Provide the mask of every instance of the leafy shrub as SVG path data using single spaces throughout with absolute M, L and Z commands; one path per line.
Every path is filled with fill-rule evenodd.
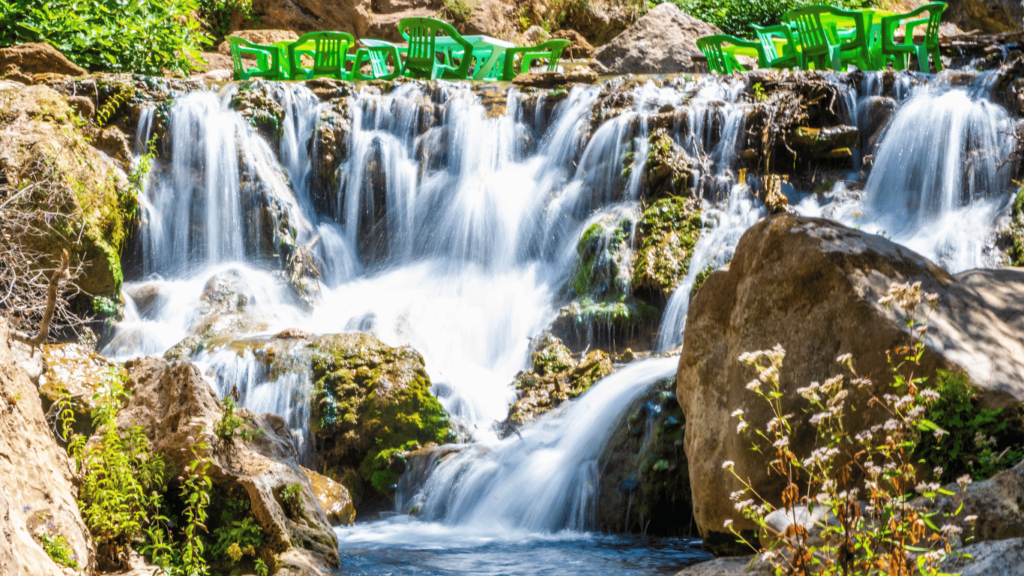
M 213 543 L 210 549 L 211 556 L 222 561 L 228 561 L 237 564 L 243 556 L 255 556 L 259 548 L 264 544 L 266 539 L 263 531 L 251 513 L 251 504 L 248 497 L 233 498 L 229 496 L 216 498 L 212 507 L 219 509 L 218 526 L 212 529 Z
M 964 528 L 952 522 L 936 526 L 937 513 L 925 513 L 911 502 L 916 492 L 929 499 L 939 494 L 954 495 L 935 482 L 924 481 L 928 471 L 920 469 L 911 456 L 925 431 L 939 438 L 949 434 L 924 418 L 924 413 L 940 399 L 940 392 L 928 387 L 926 378 L 913 376 L 925 349 L 923 341 L 927 319 L 919 320 L 916 311 L 924 296 L 934 308 L 935 296 L 921 294 L 920 283 L 893 285 L 881 304 L 891 308 L 894 302 L 902 308 L 908 329 L 919 338 L 895 352 L 903 357 L 890 357 L 892 377 L 888 393 L 879 398 L 873 395 L 868 405 L 875 405 L 890 416 L 886 422 L 858 431 L 845 428 L 845 400 L 854 389 L 869 390 L 873 383 L 856 375 L 849 353 L 836 359 L 853 377 L 848 381 L 842 373 L 796 391 L 808 402 L 811 425 L 816 429 L 821 446 L 801 458 L 789 447 L 795 417 L 785 411 L 779 377 L 785 353 L 780 345 L 769 351 L 746 353 L 739 359 L 755 368 L 759 377 L 746 386 L 771 406 L 773 417 L 763 429 L 754 428 L 744 419 L 742 408 L 732 414 L 740 420 L 738 432 L 753 430 L 760 439 L 753 447 L 770 458 L 769 471 L 787 480 L 781 495 L 782 510 L 792 522 L 782 535 L 770 529 L 765 519 L 774 508 L 736 472 L 731 461 L 722 464 L 745 488 L 731 495 L 737 510 L 759 527 L 760 534 L 772 542 L 765 549 L 737 533 L 728 520 L 725 524 L 740 540 L 772 563 L 776 574 L 808 575 L 938 575 L 944 558 L 951 553 L 950 543 Z M 815 524 L 822 531 L 816 539 L 798 517 L 797 506 L 803 505 L 812 515 L 816 507 L 824 508 L 824 517 Z M 962 489 L 972 482 L 969 475 L 958 480 Z M 857 479 L 852 470 L 863 471 L 863 479 Z
M 750 28 L 751 24 L 765 26 L 779 23 L 783 15 L 790 10 L 804 5 L 821 4 L 820 0 L 652 0 L 652 5 L 668 2 L 674 3 L 685 13 L 716 26 L 728 34 L 740 36 L 751 36 L 754 31 Z M 861 8 L 870 3 L 870 0 L 832 0 L 829 4 L 842 8 L 851 9 Z
M 296 483 L 287 485 L 281 489 L 280 496 L 280 500 L 286 514 L 292 519 L 300 518 L 304 515 L 305 511 L 301 484 Z
M 222 404 L 224 410 L 220 421 L 215 424 L 215 433 L 222 438 L 226 440 L 231 440 L 235 437 L 236 433 L 246 441 L 251 441 L 262 436 L 264 432 L 262 428 L 256 428 L 252 427 L 247 418 L 240 417 L 236 413 L 237 406 L 232 398 L 228 397 L 223 399 Z
M 92 412 L 93 426 L 96 430 L 97 439 L 87 443 L 86 438 L 73 432 L 74 415 L 69 398 L 61 398 L 60 403 L 64 437 L 69 440 L 69 451 L 74 458 L 78 472 L 82 479 L 79 500 L 83 518 L 96 542 L 98 553 L 117 564 L 128 558 L 130 543 L 150 524 L 150 516 L 158 510 L 164 479 L 164 462 L 159 456 L 150 452 L 148 441 L 138 426 L 123 430 L 116 425 L 115 416 L 130 394 L 124 389 L 124 376 L 113 368 L 93 398 L 95 406 Z
M 914 456 L 942 469 L 941 481 L 948 482 L 968 473 L 976 480 L 984 479 L 1013 466 L 1024 457 L 1024 447 L 1011 437 L 1010 420 L 1005 413 L 1009 410 L 993 410 L 977 408 L 977 392 L 964 372 L 949 372 L 939 370 L 936 388 L 942 397 L 927 410 L 926 418 L 950 433 L 940 441 L 926 435 L 917 446 Z
M 231 20 L 233 14 L 237 13 L 244 22 L 259 26 L 259 19 L 254 13 L 251 0 L 200 0 L 198 12 L 204 28 L 213 38 L 214 42 L 218 43 L 224 40 L 225 36 L 232 32 Z
M 68 567 L 74 570 L 78 570 L 79 566 L 74 553 L 67 541 L 66 538 L 58 534 L 51 536 L 48 531 L 43 530 L 39 535 L 42 546 L 44 550 L 55 563 Z
M 197 0 L 54 0 L 44 2 L 34 0 L 0 0 L 0 47 L 27 42 L 48 42 L 77 64 L 92 71 L 131 72 L 160 75 L 164 69 L 186 73 L 198 67 L 201 46 L 209 44 L 210 40 L 201 30 L 193 15 L 200 6 Z

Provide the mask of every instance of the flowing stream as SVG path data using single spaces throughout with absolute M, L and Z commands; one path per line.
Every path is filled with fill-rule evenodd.
M 142 275 L 125 284 L 126 314 L 104 352 L 118 358 L 162 353 L 195 332 L 205 313 L 204 293 L 218 282 L 230 282 L 245 299 L 249 335 L 262 338 L 292 327 L 320 334 L 367 330 L 391 346 L 410 345 L 423 354 L 436 394 L 461 431 L 465 449 L 441 462 L 422 484 L 399 495 L 397 515 L 338 529 L 345 573 L 670 573 L 705 556 L 688 540 L 656 540 L 594 533 L 592 515 L 599 455 L 624 411 L 656 381 L 675 374 L 676 357 L 630 363 L 577 399 L 520 430 L 522 435 L 498 439 L 494 424 L 504 420 L 515 395 L 510 383 L 529 361 L 530 342 L 556 319 L 582 231 L 601 214 L 618 209 L 639 212 L 649 116 L 670 105 L 682 113 L 670 136 L 689 153 L 707 160 L 696 187 L 705 192 L 707 228 L 695 246 L 689 272 L 670 298 L 661 321 L 657 349 L 665 352 L 680 346 L 693 284 L 700 272 L 726 267 L 741 235 L 766 212 L 736 168 L 746 115 L 739 82 L 707 77 L 640 84 L 629 92 L 629 109 L 591 128 L 592 110 L 602 87 L 575 87 L 548 115 L 544 99 L 509 91 L 503 113 L 493 114 L 467 85 L 406 83 L 385 94 L 361 88 L 350 97 L 351 126 L 337 187 L 327 198 L 314 198 L 311 182 L 317 177 L 313 157 L 325 107 L 304 85 L 275 84 L 274 95 L 285 111 L 278 142 L 267 142 L 229 105 L 236 86 L 178 97 L 168 119 L 171 156 L 151 168 L 143 201 Z M 957 271 L 996 264 L 990 241 L 994 224 L 1010 200 L 1008 114 L 988 99 L 988 79 L 982 74 L 970 86 L 955 87 L 943 76 L 919 79 L 902 73 L 892 91 L 893 117 L 876 147 L 865 183 L 856 171 L 822 195 L 783 187 L 795 210 L 886 235 Z M 271 374 L 250 354 L 213 345 L 194 358 L 222 396 L 236 386 L 245 406 L 286 416 L 307 453 L 309 374 L 299 371 Z M 321 277 L 318 297 L 309 306 L 297 301 L 261 244 L 265 239 L 302 246 L 318 237 L 314 248 Z M 869 74 L 857 89 L 841 83 L 849 124 L 865 127 L 869 100 L 882 98 L 880 77 Z M 440 107 L 439 121 L 423 130 L 423 106 L 427 101 Z M 154 121 L 152 108 L 143 114 L 136 140 L 147 142 Z M 268 229 L 267 220 L 246 216 L 271 212 L 288 221 L 288 228 Z M 627 151 L 634 157 L 628 179 L 620 177 Z M 420 509 L 419 520 L 405 515 L 413 505 Z

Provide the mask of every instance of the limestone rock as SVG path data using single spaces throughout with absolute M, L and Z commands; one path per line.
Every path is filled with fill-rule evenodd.
M 195 365 L 183 363 L 169 363 L 153 356 L 126 362 L 129 378 L 127 387 L 133 395 L 117 417 L 118 426 L 141 426 L 154 450 L 182 469 L 193 457 L 186 447 L 204 437 L 211 447 L 207 455 L 212 462 L 208 472 L 216 490 L 243 490 L 251 501 L 252 513 L 267 537 L 267 545 L 274 554 L 292 554 L 310 566 L 326 571 L 338 563 L 337 540 L 311 486 L 310 481 L 297 462 L 297 446 L 283 419 L 273 414 L 254 415 L 243 410 L 241 415 L 255 428 L 265 432 L 249 442 L 239 437 L 227 439 L 211 434 L 222 417 L 221 405 Z M 301 485 L 301 510 L 297 517 L 288 514 L 282 504 L 280 493 L 284 486 Z
M 76 65 L 69 60 L 60 52 L 47 43 L 26 43 L 0 49 L 0 77 L 16 70 L 23 74 L 52 73 L 70 76 L 86 76 L 87 71 Z
M 702 530 L 721 535 L 724 520 L 733 519 L 740 530 L 753 528 L 733 511 L 728 495 L 741 487 L 721 468 L 723 461 L 733 460 L 738 474 L 751 479 L 754 488 L 774 502 L 781 488 L 778 478 L 767 478 L 765 462 L 750 450 L 751 439 L 736 434 L 732 411 L 742 407 L 751 426 L 764 426 L 769 418 L 766 405 L 744 388 L 755 374 L 737 359 L 744 352 L 767 349 L 779 343 L 787 352 L 781 377 L 785 395 L 782 410 L 801 415 L 804 404 L 792 390 L 837 374 L 834 359 L 844 353 L 852 354 L 858 374 L 871 380 L 879 393 L 892 379 L 886 352 L 908 342 L 902 323 L 878 303 L 893 282 L 922 282 L 922 291 L 939 294 L 937 308 L 930 317 L 927 347 L 916 375 L 932 376 L 937 368 L 963 368 L 979 391 L 980 406 L 996 408 L 1024 400 L 1024 315 L 1011 295 L 1024 291 L 1024 272 L 1011 269 L 970 271 L 954 277 L 918 254 L 872 234 L 862 233 L 828 221 L 784 215 L 761 220 L 742 237 L 728 271 L 712 272 L 690 305 L 677 379 L 677 393 L 688 422 L 686 448 L 689 457 L 696 523 Z M 877 408 L 866 408 L 866 391 L 854 391 L 847 404 L 859 407 L 847 420 L 846 429 L 859 430 L 884 418 Z M 815 432 L 806 422 L 796 427 L 790 444 L 798 455 L 810 452 Z
M 295 31 L 286 29 L 274 30 L 260 29 L 262 30 L 236 30 L 227 35 L 236 36 L 257 44 L 270 45 L 283 41 L 290 41 L 297 40 L 299 36 Z M 230 57 L 230 45 L 226 40 L 217 46 L 217 53 L 223 56 Z M 230 65 L 230 58 L 227 63 Z
M 587 59 L 591 58 L 595 49 L 579 32 L 571 29 L 563 29 L 553 32 L 551 37 L 555 39 L 565 39 L 570 40 L 570 44 L 563 51 L 561 56 L 565 59 L 574 60 Z
M 309 479 L 312 488 L 323 510 L 332 526 L 351 525 L 354 521 L 356 512 L 352 500 L 345 486 L 327 477 L 303 467 L 303 471 Z
M 95 113 L 95 105 L 92 99 L 84 96 L 74 96 L 68 98 L 69 105 L 74 109 L 86 120 L 92 120 Z
M 977 542 L 958 551 L 970 557 L 959 558 L 951 557 L 943 567 L 944 571 L 962 576 L 1015 576 L 1019 574 L 1024 563 L 1024 538 L 1019 537 L 1005 540 Z
M 93 409 L 92 396 L 111 373 L 115 374 L 124 373 L 121 366 L 96 353 L 92 349 L 77 343 L 43 345 L 42 355 L 46 368 L 45 373 L 40 380 L 40 394 L 52 401 L 59 399 L 63 392 L 70 396 L 77 411 L 87 414 Z
M 512 83 L 518 86 L 541 88 L 551 88 L 560 85 L 564 85 L 567 80 L 566 76 L 562 73 L 557 71 L 544 71 L 538 72 L 521 73 L 512 80 Z
M 628 3 L 622 2 L 596 1 L 592 0 L 585 3 L 581 6 L 566 11 L 566 17 L 563 27 L 577 31 L 589 41 L 593 46 L 603 46 L 635 23 L 636 13 Z
M 37 181 L 46 177 L 38 160 L 45 158 L 60 177 L 47 193 L 61 206 L 62 217 L 54 223 L 52 218 L 32 224 L 39 234 L 21 234 L 18 239 L 26 248 L 48 256 L 56 263 L 62 249 L 67 249 L 73 261 L 83 261 L 83 271 L 76 281 L 81 291 L 94 296 L 113 296 L 122 282 L 119 252 L 126 230 L 130 196 L 122 193 L 128 188 L 127 177 L 118 164 L 91 146 L 71 119 L 75 113 L 61 94 L 47 86 L 37 85 L 14 90 L 0 88 L 0 150 L 4 150 L 4 162 L 0 163 L 0 181 L 15 185 Z M 63 223 L 70 229 L 83 228 L 83 234 L 62 235 L 55 230 Z
M 719 29 L 681 12 L 674 4 L 664 3 L 657 6 L 620 35 L 594 53 L 594 58 L 598 72 L 602 74 L 666 74 L 696 71 L 690 53 L 699 54 L 695 41 L 702 36 L 722 33 Z
M 971 484 L 963 492 L 955 482 L 945 486 L 946 490 L 955 494 L 953 497 L 941 495 L 931 501 L 921 498 L 914 502 L 918 505 L 951 514 L 957 510 L 962 498 L 963 508 L 959 515 L 951 520 L 963 527 L 965 535 L 973 535 L 972 543 L 1024 537 L 1024 461 L 1013 468 L 1002 472 L 989 479 Z M 963 518 L 974 515 L 978 517 L 972 531 Z
M 679 572 L 676 576 L 771 576 L 776 573 L 770 564 L 759 557 L 720 558 L 692 565 Z
M 598 81 L 599 77 L 598 73 L 588 66 L 575 66 L 566 74 L 565 78 L 567 82 L 575 82 L 579 83 L 592 84 Z
M 551 34 L 550 34 L 540 26 L 535 25 L 530 27 L 520 36 L 519 43 L 520 45 L 527 46 L 535 45 L 546 41 L 551 38 Z
M 1020 0 L 949 0 L 949 5 L 943 16 L 943 21 L 955 23 L 958 28 L 966 31 L 973 30 L 979 30 L 983 33 L 992 33 L 1011 32 L 1024 30 L 1024 3 Z
M 95 551 L 91 537 L 82 520 L 77 501 L 71 462 L 63 448 L 59 446 L 44 416 L 35 387 L 14 361 L 8 342 L 9 335 L 6 323 L 0 321 L 0 572 L 6 576 L 60 576 L 65 572 L 50 559 L 41 546 L 38 536 L 42 530 L 66 538 L 84 574 L 92 574 L 95 569 Z

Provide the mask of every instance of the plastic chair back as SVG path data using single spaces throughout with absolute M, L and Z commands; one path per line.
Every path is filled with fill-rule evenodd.
M 446 22 L 430 18 L 406 18 L 399 21 L 399 32 L 409 41 L 403 69 L 403 74 L 415 77 L 433 79 L 443 77 L 466 79 L 473 56 L 473 46 L 460 35 L 455 28 Z M 461 64 L 457 67 L 439 62 L 437 58 L 436 40 L 437 36 L 448 36 L 462 47 Z

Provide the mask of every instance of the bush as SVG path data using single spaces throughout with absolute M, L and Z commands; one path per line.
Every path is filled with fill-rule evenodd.
M 652 0 L 652 4 L 671 2 L 675 4 L 685 13 L 716 26 L 728 34 L 751 37 L 753 33 L 750 24 L 764 26 L 779 23 L 784 13 L 797 7 L 822 3 L 818 0 Z M 830 4 L 841 8 L 856 9 L 872 3 L 874 0 L 833 0 Z
M 68 567 L 77 571 L 79 567 L 76 556 L 65 538 L 60 535 L 50 535 L 48 531 L 44 530 L 39 535 L 42 546 L 44 550 L 53 561 L 57 564 Z
M 160 75 L 164 69 L 186 73 L 200 67 L 200 47 L 211 41 L 200 29 L 199 22 L 192 17 L 199 7 L 198 0 L 53 0 L 46 2 L 35 0 L 0 0 L 0 47 L 29 42 L 48 42 L 77 64 L 91 71 L 126 72 Z

